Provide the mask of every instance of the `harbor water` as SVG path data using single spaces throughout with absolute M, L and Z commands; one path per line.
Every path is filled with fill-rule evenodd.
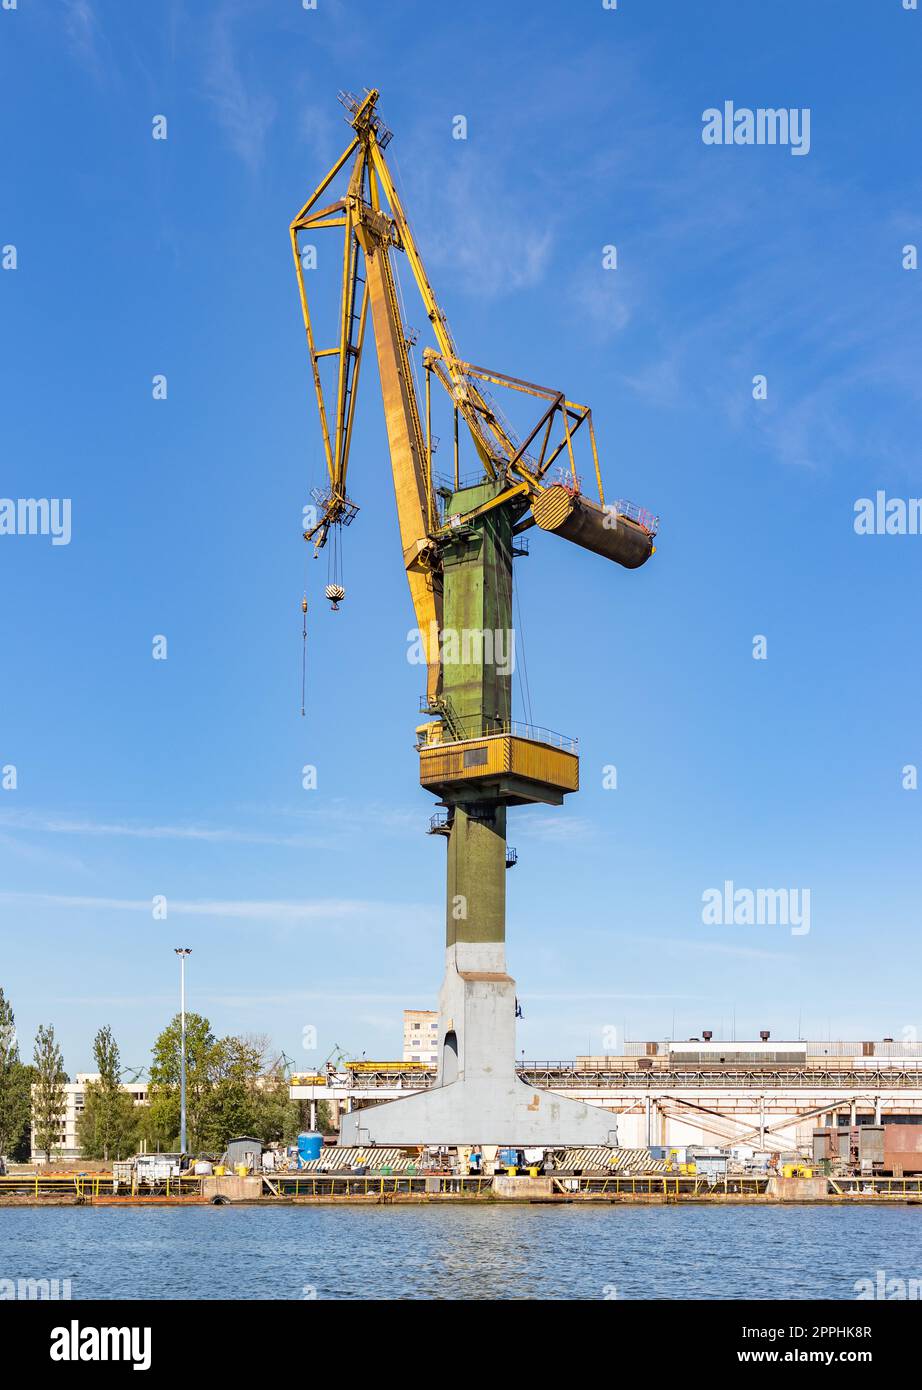
M 922 1280 L 922 1207 L 673 1206 L 540 1207 L 511 1205 L 347 1208 L 267 1205 L 181 1208 L 0 1208 L 0 1280 L 68 1280 L 72 1299 L 190 1298 L 292 1300 L 415 1299 L 852 1299 L 884 1280 Z

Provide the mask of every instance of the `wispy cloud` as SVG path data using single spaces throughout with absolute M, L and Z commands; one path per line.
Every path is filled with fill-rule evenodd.
M 435 910 L 416 904 L 344 899 L 325 899 L 294 901 L 278 900 L 189 900 L 167 897 L 168 915 L 284 923 L 313 922 L 367 923 L 376 926 L 396 924 L 405 927 L 430 926 L 438 914 Z M 64 910 L 134 912 L 151 915 L 153 900 L 18 892 L 0 892 L 0 905 L 23 906 Z
M 110 837 L 146 840 L 185 840 L 219 844 L 226 843 L 304 847 L 316 843 L 311 837 L 301 834 L 280 834 L 223 827 L 207 827 L 191 825 L 152 825 L 119 823 L 27 812 L 5 812 L 0 815 L 0 827 L 43 833 L 93 837 Z
M 200 994 L 203 1001 L 229 1008 L 256 1006 L 268 1008 L 284 1008 L 304 1003 L 342 1003 L 365 1004 L 390 1003 L 405 1007 L 408 995 L 413 995 L 414 991 L 401 991 L 396 993 L 341 991 L 335 990 L 301 991 L 282 993 L 236 993 L 207 992 Z M 391 1028 L 394 1024 L 394 1015 L 388 1015 L 383 1022 Z M 434 992 L 430 989 L 426 989 L 426 996 Z M 417 990 L 415 994 L 420 995 L 421 991 Z
M 703 955 L 713 955 L 731 958 L 763 960 L 782 962 L 790 960 L 790 956 L 781 951 L 770 951 L 748 946 L 738 946 L 715 942 L 668 940 L 660 939 L 657 944 L 673 952 Z
M 263 811 L 265 815 L 294 817 L 306 824 L 306 829 L 296 832 L 190 824 L 151 824 L 97 820 L 90 817 L 38 811 L 0 810 L 0 830 L 94 838 L 124 838 L 145 841 L 188 841 L 206 844 L 247 844 L 301 849 L 326 847 L 337 839 L 329 830 L 330 823 L 373 824 L 376 830 L 418 834 L 422 823 L 420 813 L 371 804 L 359 806 L 343 801 L 324 805 L 323 811 L 295 812 L 282 808 Z M 7 836 L 11 845 L 17 843 Z
M 762 371 L 770 378 L 769 398 L 755 418 L 765 449 L 784 464 L 810 468 L 829 467 L 829 461 L 861 456 L 908 457 L 904 427 L 864 423 L 880 419 L 877 411 L 861 413 L 859 429 L 850 406 L 860 392 L 888 393 L 910 410 L 922 400 L 917 373 L 907 372 L 917 331 L 916 300 L 902 281 L 893 285 L 892 246 L 885 244 L 875 211 L 856 217 L 853 189 L 812 174 L 800 178 L 791 192 L 792 172 L 784 165 L 736 164 L 731 178 L 719 162 L 702 162 L 700 147 L 674 124 L 658 133 L 673 170 L 668 186 L 645 182 L 644 140 L 633 152 L 638 161 L 618 175 L 618 186 L 639 188 L 646 199 L 643 335 L 621 380 L 655 406 L 681 409 L 696 406 L 744 431 L 752 427 L 751 377 Z M 581 299 L 593 323 L 605 324 L 615 279 L 630 287 L 623 268 L 596 276 L 597 306 Z M 683 267 L 694 264 L 702 286 L 719 275 L 724 291 L 716 301 L 688 292 Z M 615 239 L 629 247 L 636 231 L 628 220 Z
M 520 996 L 523 1001 L 537 1002 L 542 1001 L 571 1002 L 610 1001 L 636 1001 L 703 1000 L 711 997 L 707 995 L 695 994 L 675 994 L 609 992 L 603 991 L 564 992 L 541 992 L 521 991 Z
M 575 278 L 573 284 L 573 297 L 575 305 L 582 311 L 583 318 L 597 340 L 606 341 L 614 337 L 627 327 L 632 315 L 630 296 L 630 281 L 625 272 L 606 271 L 600 267 L 597 271 L 583 270 Z
M 519 838 L 530 839 L 553 844 L 568 844 L 586 841 L 597 836 L 599 832 L 597 825 L 586 817 L 546 814 L 539 811 L 526 810 L 516 819 L 516 833 Z
M 40 864 L 46 867 L 51 865 L 60 870 L 84 874 L 88 872 L 88 867 L 84 861 L 74 856 L 59 854 L 55 851 L 27 843 L 15 836 L 3 833 L 0 828 L 0 848 L 24 862 Z
M 100 76 L 102 69 L 99 47 L 100 43 L 100 35 L 98 18 L 90 0 L 65 0 L 64 19 L 64 32 L 69 48 L 78 61 L 95 76 Z
M 513 196 L 502 155 L 453 141 L 446 129 L 444 150 L 436 151 L 428 140 L 423 158 L 413 158 L 415 177 L 409 205 L 414 209 L 417 237 L 426 248 L 426 265 L 454 274 L 467 293 L 488 300 L 538 284 L 547 273 L 554 241 L 552 216 Z M 391 160 L 399 171 L 396 155 Z
M 604 344 L 622 334 L 621 382 L 655 406 L 721 416 L 742 432 L 752 429 L 751 378 L 760 371 L 770 376 L 770 395 L 756 418 L 764 451 L 784 464 L 817 469 L 839 460 L 872 457 L 914 468 L 913 416 L 922 400 L 918 371 L 916 277 L 897 271 L 897 249 L 917 239 L 919 184 L 901 193 L 901 206 L 889 216 L 821 162 L 759 158 L 727 162 L 701 144 L 698 112 L 664 99 L 639 46 L 563 54 L 536 107 L 532 67 L 510 72 L 498 96 L 483 94 L 468 142 L 434 160 L 431 139 L 414 166 L 426 236 L 449 271 L 459 266 L 472 291 L 489 295 L 545 277 L 548 299 L 558 290 L 558 310 Z M 517 268 L 515 247 L 526 221 L 551 240 L 530 271 Z M 564 184 L 559 160 L 549 169 L 541 151 L 550 126 L 566 149 Z M 618 245 L 619 269 L 602 269 L 602 246 Z M 883 409 L 850 410 L 860 392 L 876 398 Z M 533 191 L 525 207 L 514 199 L 524 171 Z M 484 245 L 484 231 L 499 239 L 499 255 Z M 488 123 L 493 147 L 477 146 Z M 585 139 L 588 123 L 600 138 Z M 461 230 L 457 246 L 447 228 Z M 418 174 L 424 161 L 434 172 Z
M 346 146 L 353 133 L 342 120 L 337 121 L 331 111 L 329 102 L 308 101 L 302 106 L 299 124 L 301 138 L 313 156 L 320 160 L 332 164 Z
M 234 34 L 234 25 L 240 13 L 239 5 L 229 3 L 218 10 L 211 27 L 204 83 L 205 94 L 232 150 L 253 173 L 258 169 L 263 159 L 267 135 L 276 117 L 276 103 L 269 94 L 258 90 L 246 78 L 241 70 Z

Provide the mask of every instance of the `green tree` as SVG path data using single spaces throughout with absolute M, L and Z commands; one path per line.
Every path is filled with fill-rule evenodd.
M 155 1040 L 150 1071 L 150 1107 L 143 1126 L 144 1135 L 155 1148 L 173 1149 L 178 1147 L 180 1122 L 181 1017 L 178 1013 Z M 210 1124 L 211 1100 L 220 1060 L 220 1046 L 207 1019 L 197 1013 L 186 1013 L 187 1128 L 190 1151 L 197 1151 L 204 1147 Z
M 47 1162 L 51 1161 L 53 1149 L 58 1145 L 64 1101 L 63 1083 L 66 1079 L 61 1050 L 56 1040 L 53 1025 L 41 1025 L 37 1032 L 34 1050 L 34 1060 L 36 1071 L 33 1098 L 33 1122 L 35 1143 L 39 1150 L 44 1153 Z
M 13 1082 L 19 1093 L 19 1111 L 25 1120 L 18 1143 L 12 1145 L 7 1156 L 15 1162 L 27 1163 L 31 1157 L 32 1125 L 32 1089 L 37 1077 L 36 1068 L 30 1063 L 22 1063 L 18 1070 L 17 1079 Z
M 22 1064 L 19 1054 L 13 1009 L 0 988 L 0 1154 L 15 1158 L 21 1157 L 23 1143 L 29 1133 L 31 1100 L 30 1084 L 31 1068 Z
M 149 1089 L 149 1103 L 139 1111 L 138 1124 L 138 1145 L 152 1151 L 176 1151 L 179 1144 L 179 1109 L 178 1090 L 175 1097 L 170 1088 L 160 1086 Z
M 256 1094 L 257 1111 L 253 1131 L 265 1143 L 273 1142 L 292 1143 L 302 1128 L 300 1104 L 289 1099 L 287 1078 L 283 1074 L 277 1073 L 264 1078 Z
M 99 1030 L 94 1040 L 94 1053 L 99 1079 L 88 1083 L 85 1094 L 84 1108 L 78 1120 L 78 1140 L 83 1153 L 88 1157 L 108 1161 L 112 1158 L 120 1158 L 135 1150 L 138 1125 L 135 1106 L 131 1097 L 120 1086 L 121 1065 L 119 1048 L 110 1027 L 106 1026 Z
M 234 1135 L 256 1133 L 259 1104 L 256 1082 L 260 1072 L 262 1057 L 260 1047 L 249 1039 L 229 1035 L 216 1044 L 211 1057 L 211 1085 L 199 1116 L 199 1143 L 209 1151 L 220 1152 Z
M 315 1114 L 316 1130 L 325 1135 L 335 1134 L 337 1130 L 333 1122 L 331 1103 L 327 1101 L 317 1101 Z M 295 1137 L 297 1132 L 307 1130 L 311 1127 L 310 1105 L 308 1101 L 292 1102 L 297 1106 L 298 1114 L 298 1122 Z M 286 1142 L 292 1141 L 286 1135 Z
M 290 1141 L 300 1129 L 299 1107 L 288 1100 L 287 1081 L 281 1071 L 266 1072 L 267 1039 L 259 1037 L 232 1035 L 216 1040 L 208 1020 L 196 1014 L 187 1014 L 187 1119 L 189 1148 L 192 1152 L 222 1153 L 231 1137 L 249 1133 L 265 1141 Z M 151 1071 L 151 1102 L 142 1120 L 142 1131 L 151 1147 L 172 1148 L 178 1143 L 181 1023 L 177 1015 L 155 1041 Z

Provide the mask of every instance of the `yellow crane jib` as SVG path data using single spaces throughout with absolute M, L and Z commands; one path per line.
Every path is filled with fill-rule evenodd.
M 515 524 L 515 535 L 535 526 L 632 569 L 644 564 L 653 552 L 658 519 L 627 502 L 606 505 L 591 411 L 556 391 L 462 360 L 428 278 L 415 239 L 383 153 L 392 137 L 377 111 L 378 90 L 367 90 L 363 97 L 340 93 L 353 138 L 291 222 L 290 234 L 327 472 L 327 486 L 314 494 L 319 514 L 304 536 L 320 551 L 333 529 L 350 525 L 358 509 L 346 490 L 359 377 L 369 311 L 373 328 L 404 563 L 427 665 L 427 699 L 434 705 L 441 691 L 439 642 L 442 620 L 442 546 L 463 524 L 517 498 L 522 514 Z M 486 501 L 444 520 L 433 470 L 432 379 L 447 392 L 453 417 L 455 490 L 460 482 L 459 425 L 464 422 L 485 478 L 503 485 Z M 300 236 L 331 228 L 342 232 L 342 249 L 337 336 L 333 346 L 318 345 L 309 304 Z M 405 325 L 393 256 L 398 252 L 406 257 L 437 345 L 423 350 L 424 401 L 421 405 L 414 369 L 412 336 Z M 537 398 L 544 407 L 532 431 L 519 441 L 488 392 L 491 386 Z M 585 496 L 575 460 L 574 439 L 585 424 L 599 501 Z M 341 196 L 327 203 L 322 197 L 341 174 L 345 183 Z

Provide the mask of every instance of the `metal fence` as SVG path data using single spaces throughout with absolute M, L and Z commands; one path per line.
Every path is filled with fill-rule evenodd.
M 317 1174 L 309 1176 L 263 1176 L 263 1187 L 268 1195 L 279 1197 L 381 1197 L 401 1195 L 436 1195 L 481 1196 L 492 1189 L 492 1177 L 443 1174 L 405 1174 L 356 1176 L 340 1174 Z
M 119 1196 L 141 1196 L 178 1198 L 185 1196 L 201 1196 L 202 1178 L 190 1175 L 140 1183 L 134 1178 L 131 1183 L 117 1182 L 108 1173 L 80 1174 L 48 1174 L 37 1173 L 0 1176 L 0 1196 L 63 1197 L 75 1196 L 82 1199 Z

